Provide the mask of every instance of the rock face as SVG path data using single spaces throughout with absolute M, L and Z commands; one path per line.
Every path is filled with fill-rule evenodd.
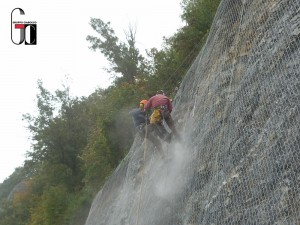
M 223 0 L 219 7 L 206 44 L 183 80 L 174 101 L 173 117 L 182 136 L 182 142 L 164 146 L 164 152 L 169 156 L 163 160 L 150 143 L 136 139 L 129 153 L 94 200 L 85 225 L 160 225 L 257 224 L 300 224 L 300 4 L 300 0 Z

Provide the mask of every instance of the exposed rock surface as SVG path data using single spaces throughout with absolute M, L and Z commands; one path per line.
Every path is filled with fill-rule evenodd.
M 162 160 L 149 143 L 143 143 L 137 138 L 129 153 L 94 200 L 86 225 L 163 225 L 254 224 L 300 224 L 300 50 L 300 0 L 223 0 L 219 8 L 206 44 L 183 80 L 175 99 L 173 116 L 184 140 L 180 143 L 163 146 L 168 159 Z

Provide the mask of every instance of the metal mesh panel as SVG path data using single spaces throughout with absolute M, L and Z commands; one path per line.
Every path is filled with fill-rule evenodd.
M 189 205 L 188 211 L 182 213 L 182 220 L 177 224 L 300 224 L 300 198 L 299 191 L 300 179 L 299 166 L 300 134 L 299 117 L 300 87 L 299 49 L 300 43 L 300 1 L 223 1 L 220 6 L 206 46 L 202 52 L 195 71 L 189 71 L 199 76 L 194 78 L 197 82 L 191 81 L 188 75 L 183 82 L 181 90 L 191 86 L 198 92 L 189 94 L 186 99 L 178 97 L 177 106 L 190 104 L 192 109 L 192 118 L 188 122 L 193 129 L 186 129 L 187 136 L 195 159 L 190 165 L 189 170 L 194 170 L 193 182 L 182 201 L 184 205 Z M 185 111 L 184 107 L 178 111 Z M 186 94 L 182 92 L 177 95 Z
M 176 119 L 178 128 L 181 132 L 183 142 L 164 147 L 169 158 L 162 160 L 149 144 L 144 159 L 143 157 L 146 147 L 136 140 L 128 156 L 111 179 L 115 180 L 119 171 L 127 171 L 111 201 L 95 200 L 87 225 L 93 224 L 186 225 L 200 225 L 217 224 L 221 225 L 260 224 L 300 224 L 300 75 L 300 0 L 223 0 L 220 5 L 210 32 L 207 42 L 182 82 L 174 101 L 174 111 L 172 115 Z M 106 185 L 113 186 L 117 184 L 112 182 Z M 102 205 L 101 210 L 96 208 Z

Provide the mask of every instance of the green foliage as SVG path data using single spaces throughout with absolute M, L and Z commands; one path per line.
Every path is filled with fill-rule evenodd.
M 65 175 L 64 182 L 66 184 L 71 188 L 76 188 L 80 183 L 83 177 L 80 167 L 80 162 L 78 157 L 86 145 L 88 133 L 92 122 L 91 122 L 86 113 L 86 105 L 82 104 L 80 100 L 70 97 L 68 87 L 61 91 L 58 89 L 54 95 L 49 92 L 39 83 L 40 94 L 38 96 L 38 106 L 40 114 L 36 116 L 27 115 L 25 118 L 30 124 L 28 127 L 32 134 L 33 146 L 33 150 L 27 154 L 29 159 L 25 162 L 26 168 L 33 175 L 37 175 L 43 177 L 43 174 L 49 174 L 50 184 L 53 180 L 51 177 L 52 171 L 67 171 L 60 175 Z M 56 179 L 54 173 L 52 178 Z M 52 101 L 48 101 L 48 99 L 52 99 Z
M 140 100 L 150 98 L 158 89 L 164 89 L 169 97 L 174 98 L 177 89 L 183 76 L 200 50 L 204 43 L 220 0 L 183 0 L 182 5 L 183 10 L 182 19 L 187 23 L 172 36 L 164 40 L 163 48 L 159 50 L 152 48 L 147 53 L 147 57 L 143 57 L 135 46 L 135 32 L 131 27 L 126 34 L 126 44 L 119 41 L 109 23 L 105 23 L 100 19 L 91 19 L 91 26 L 99 35 L 98 37 L 88 36 L 87 40 L 92 44 L 91 49 L 100 51 L 108 60 L 111 64 L 110 72 L 116 76 L 114 84 L 105 90 L 99 89 L 86 98 L 75 98 L 70 96 L 69 88 L 66 84 L 62 90 L 58 90 L 52 93 L 43 87 L 42 81 L 38 80 L 37 115 L 24 114 L 24 119 L 28 124 L 28 128 L 32 135 L 32 149 L 27 154 L 27 158 L 23 167 L 18 168 L 0 187 L 0 225 L 73 225 L 80 220 L 76 215 L 86 216 L 90 205 L 91 199 L 101 187 L 129 150 L 134 137 L 134 129 L 129 111 L 134 107 L 138 106 Z M 20 182 L 26 182 L 29 188 L 25 191 L 15 194 L 12 199 L 6 200 L 11 190 Z
M 144 61 L 144 57 L 140 54 L 138 49 L 135 46 L 135 33 L 134 29 L 130 27 L 129 31 L 126 34 L 127 39 L 127 43 L 119 42 L 119 39 L 115 35 L 114 30 L 110 26 L 110 22 L 106 23 L 101 20 L 102 19 L 91 18 L 90 24 L 95 31 L 100 35 L 100 37 L 96 37 L 88 35 L 86 39 L 93 44 L 89 49 L 95 50 L 100 49 L 101 53 L 107 58 L 111 65 L 109 72 L 117 73 L 114 75 L 120 75 L 123 77 L 116 79 L 116 82 L 127 82 L 132 83 L 143 74 L 146 72 L 147 67 Z
M 18 224 L 21 225 L 25 225 L 28 218 L 28 212 L 24 212 L 29 209 L 27 204 L 25 208 L 25 204 L 23 204 L 24 207 L 21 206 L 23 205 L 15 206 L 11 203 L 13 202 L 6 201 L 2 201 L 1 204 L 0 221 L 0 225 L 14 225 Z
M 53 164 L 46 162 L 38 169 L 38 171 L 32 179 L 33 185 L 32 189 L 33 187 L 34 194 L 40 195 L 43 194 L 44 190 L 54 186 L 62 185 L 66 187 L 71 191 L 73 189 L 72 184 L 74 183 L 71 169 L 66 166 L 67 165 L 59 164 Z
M 105 180 L 110 174 L 112 170 L 112 166 L 111 164 L 112 158 L 110 149 L 106 138 L 101 129 L 96 129 L 90 136 L 89 140 L 89 144 L 87 145 L 85 150 L 81 156 L 82 161 L 83 159 L 83 164 L 82 168 L 85 173 L 84 181 L 87 188 L 92 190 L 92 191 L 96 192 L 98 188 L 96 187 L 101 187 Z
M 65 218 L 65 224 L 72 225 L 81 225 L 85 224 L 86 219 L 88 215 L 91 205 L 92 201 L 91 201 L 93 196 L 91 196 L 88 192 L 84 191 L 80 191 L 68 196 L 68 207 L 66 211 L 64 216 Z
M 25 175 L 24 167 L 17 167 L 12 174 L 6 179 L 4 181 L 1 185 L 0 188 L 0 199 L 5 198 L 7 198 L 9 194 L 14 187 L 15 186 L 19 183 L 26 178 L 26 173 Z
M 29 223 L 26 225 L 61 225 L 65 224 L 64 221 L 64 215 L 67 209 L 68 205 L 68 198 L 69 194 L 64 186 L 53 186 L 45 190 L 43 194 L 39 199 L 40 203 L 31 209 L 31 215 Z
M 153 66 L 155 69 L 155 74 L 149 77 L 148 87 L 149 89 L 149 93 L 152 93 L 152 96 L 158 90 L 163 89 L 168 96 L 173 98 L 176 93 L 175 89 L 178 85 L 184 72 L 184 67 L 178 67 L 179 63 L 178 53 L 174 49 L 165 47 L 165 49 L 158 51 L 155 49 L 151 49 L 151 54 Z
M 30 211 L 29 210 L 30 208 L 34 203 L 31 197 L 31 180 L 21 182 L 23 183 L 23 187 L 27 187 L 22 190 L 16 191 L 9 196 L 9 198 L 2 198 L 1 200 L 0 221 L 0 225 L 14 225 L 16 224 L 25 225 L 30 215 Z
M 183 0 L 182 5 L 183 13 L 181 17 L 185 22 L 186 25 L 181 28 L 172 36 L 164 40 L 164 45 L 162 50 L 152 49 L 148 52 L 153 69 L 153 75 L 149 81 L 151 89 L 152 91 L 155 87 L 158 89 L 164 89 L 167 94 L 173 98 L 175 94 L 180 82 L 204 44 L 218 6 L 221 0 Z

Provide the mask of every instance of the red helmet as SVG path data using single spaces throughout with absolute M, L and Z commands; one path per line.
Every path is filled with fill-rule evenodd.
M 142 100 L 141 99 L 140 104 L 142 104 L 146 105 L 148 101 L 146 100 Z
M 141 100 L 140 103 L 140 108 L 143 109 L 144 109 L 145 104 L 146 105 L 148 101 L 146 100 Z

